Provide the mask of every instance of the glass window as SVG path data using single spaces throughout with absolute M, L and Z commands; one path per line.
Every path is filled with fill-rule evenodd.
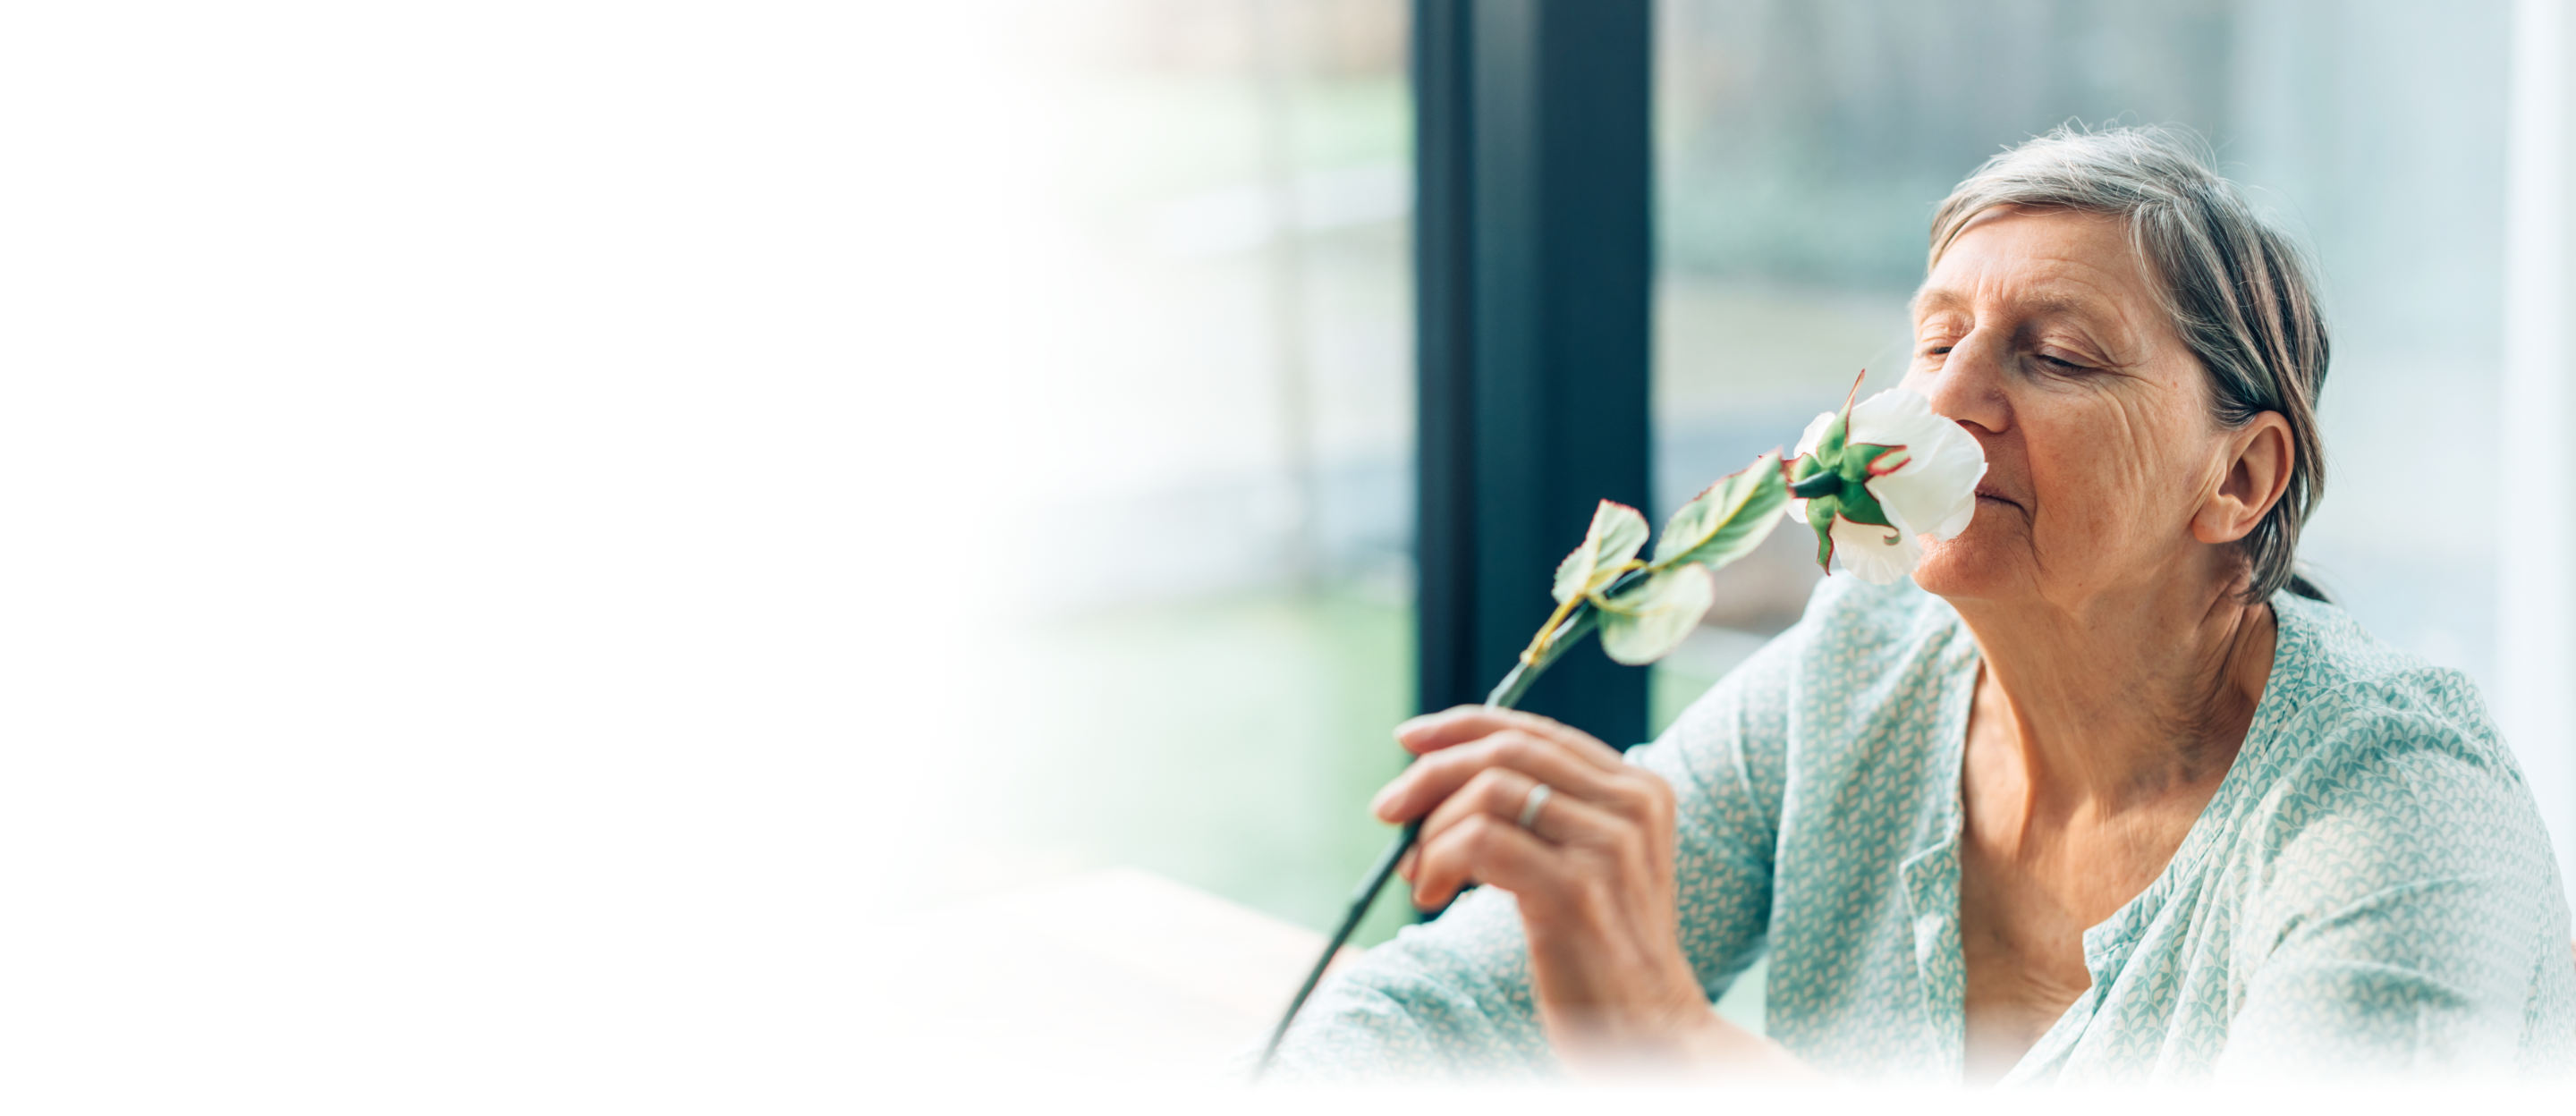
M 2189 125 L 2213 142 L 2221 167 L 2315 254 L 2335 345 L 2322 408 L 2330 482 L 2300 551 L 2324 585 L 2381 638 L 2487 681 L 2493 664 L 2493 542 L 2448 478 L 2482 475 L 2494 462 L 2467 432 L 2491 426 L 2499 361 L 2507 6 L 2133 0 L 2047 4 L 2006 0 L 1662 0 L 1658 12 L 1657 502 L 1668 508 L 1757 452 L 1789 442 L 1866 367 L 1872 389 L 1893 384 L 1907 362 L 1905 299 L 1921 276 L 1930 213 L 1952 185 L 1991 153 L 2062 123 Z M 1659 672 L 1658 724 L 1767 634 L 1792 621 L 1817 573 L 1807 543 L 1781 531 L 1759 556 L 1727 571 L 1709 629 Z M 2462 515 L 2400 516 L 2409 507 L 2457 507 Z
M 1762 450 L 1787 445 L 1866 368 L 1871 389 L 1893 385 L 1909 359 L 1906 299 L 1922 275 L 1930 214 L 1951 186 L 1992 153 L 2064 122 L 2189 125 L 2213 142 L 2221 167 L 2314 253 L 2335 348 L 2322 403 L 2330 482 L 2300 547 L 2315 577 L 2380 638 L 2493 684 L 2494 531 L 2477 522 L 2487 496 L 2454 478 L 2486 475 L 2498 462 L 2473 433 L 2491 427 L 2499 375 L 2507 5 L 2177 0 L 1659 0 L 1657 99 L 1656 499 L 1662 514 Z M 1684 648 L 1656 668 L 1654 724 L 1659 729 L 1767 636 L 1795 621 L 1817 576 L 1810 535 L 1780 530 L 1760 551 L 1719 575 L 1720 603 Z M 1762 970 L 1755 970 L 1720 1009 L 1758 1026 Z
M 1011 433 L 994 451 L 1018 470 L 986 498 L 1047 542 L 1006 564 L 994 641 L 969 653 L 977 677 L 959 692 L 975 765 L 995 773 L 1004 798 L 950 885 L 971 890 L 1093 866 L 1136 864 L 1312 927 L 1329 929 L 1351 884 L 1389 834 L 1366 819 L 1367 797 L 1402 764 L 1388 729 L 1411 711 L 1411 475 L 1410 118 L 1402 0 L 1090 0 L 1053 9 L 1025 50 L 1020 114 L 991 140 L 1032 154 L 994 206 L 1041 217 L 1001 261 L 1020 304 L 994 307 L 987 328 L 1024 332 L 1009 358 L 962 367 L 977 413 Z M 1402 910 L 1388 903 L 1362 944 L 1390 933 Z

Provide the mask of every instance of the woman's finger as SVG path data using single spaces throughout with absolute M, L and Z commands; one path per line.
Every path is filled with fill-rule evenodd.
M 1456 792 L 1441 801 L 1424 820 L 1417 847 L 1425 846 L 1469 817 L 1481 814 L 1516 822 L 1529 796 L 1541 782 L 1533 777 L 1507 768 L 1493 767 L 1478 772 Z
M 1471 878 L 1520 894 L 1550 891 L 1562 887 L 1563 854 L 1533 835 L 1491 815 L 1478 812 L 1422 844 L 1412 897 L 1418 909 L 1433 910 L 1448 904 Z
M 1584 796 L 1606 795 L 1608 774 L 1567 753 L 1563 744 L 1511 728 L 1476 742 L 1438 751 L 1416 761 L 1381 790 L 1372 803 L 1372 810 L 1380 819 L 1394 822 L 1423 817 L 1484 770 L 1497 767 L 1513 769 L 1556 786 L 1560 792 Z
M 1616 847 L 1639 829 L 1637 824 L 1572 795 L 1551 791 L 1533 815 L 1528 806 L 1542 781 L 1520 771 L 1497 767 L 1481 771 L 1456 793 L 1443 800 L 1424 822 L 1421 839 L 1425 843 L 1476 814 L 1487 815 L 1518 826 L 1527 818 L 1525 829 L 1550 844 L 1589 847 Z
M 1541 715 L 1477 705 L 1463 705 L 1413 718 L 1395 728 L 1396 739 L 1408 751 L 1418 756 L 1473 742 L 1506 730 L 1517 730 L 1559 742 L 1598 766 L 1613 767 L 1623 764 L 1621 753 L 1588 734 Z
M 1401 822 L 1425 815 L 1486 768 L 1506 767 L 1550 784 L 1558 793 L 1571 794 L 1619 811 L 1647 806 L 1639 782 L 1642 772 L 1625 764 L 1605 769 L 1572 752 L 1563 742 L 1508 728 L 1475 743 L 1444 749 L 1418 760 L 1378 793 L 1371 809 L 1382 821 Z

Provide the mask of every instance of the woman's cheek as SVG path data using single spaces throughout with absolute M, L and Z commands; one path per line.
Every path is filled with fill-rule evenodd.
M 2087 512 L 2076 526 L 2085 534 L 2123 551 L 2133 544 L 2153 545 L 2173 519 L 2172 495 L 2179 485 L 2188 488 L 2198 473 L 2186 463 L 2198 440 L 2187 423 L 2176 422 L 2160 399 L 2123 398 L 2093 419 L 2082 441 L 2091 451 L 2061 464 L 2080 466 L 2080 477 L 2074 477 Z

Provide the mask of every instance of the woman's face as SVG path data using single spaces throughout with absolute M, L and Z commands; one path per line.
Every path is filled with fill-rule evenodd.
M 2154 592 L 2181 577 L 2212 578 L 2210 538 L 2196 538 L 2194 526 L 2234 469 L 2236 436 L 2212 417 L 2206 375 L 2155 301 L 2147 271 L 2116 218 L 2056 211 L 2000 209 L 1980 215 L 1954 241 L 1915 298 L 1915 352 L 1905 383 L 1979 439 L 1990 461 L 1970 526 L 1954 540 L 1929 544 L 1915 580 L 1927 590 L 1952 599 L 2045 601 L 2072 610 L 2130 589 Z

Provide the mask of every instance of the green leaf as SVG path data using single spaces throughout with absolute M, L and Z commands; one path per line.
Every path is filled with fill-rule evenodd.
M 1780 509 L 1789 498 L 1777 451 L 1764 454 L 1744 470 L 1720 479 L 1669 519 L 1657 543 L 1651 568 L 1660 570 L 1688 562 L 1721 568 L 1759 545 L 1780 522 Z
M 1635 589 L 1617 599 L 1602 602 L 1600 639 L 1605 652 L 1615 661 L 1628 665 L 1642 665 L 1659 660 L 1681 644 L 1712 606 L 1715 594 L 1713 578 L 1708 567 L 1692 561 L 1655 573 Z
M 1644 517 L 1636 509 L 1608 500 L 1601 500 L 1583 542 L 1559 564 L 1553 589 L 1553 598 L 1561 603 L 1578 596 L 1594 593 L 1616 579 L 1649 538 L 1650 529 Z

